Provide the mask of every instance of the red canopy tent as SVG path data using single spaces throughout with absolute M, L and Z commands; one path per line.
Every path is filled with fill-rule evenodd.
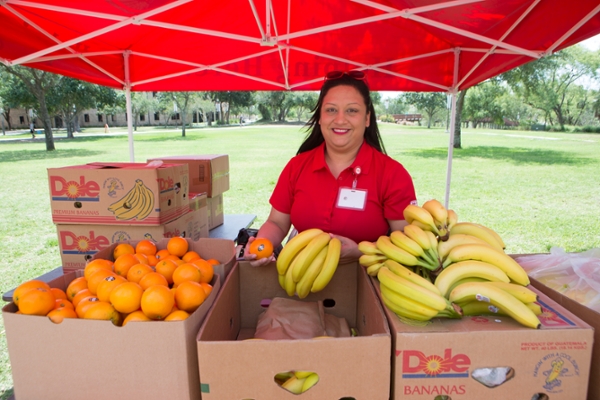
M 128 115 L 131 115 L 130 91 L 239 90 L 318 90 L 327 71 L 357 69 L 366 71 L 371 89 L 377 91 L 436 91 L 452 94 L 452 122 L 454 118 L 455 93 L 508 70 L 600 34 L 600 5 L 598 0 L 242 0 L 219 1 L 167 0 L 0 0 L 0 61 L 8 65 L 24 65 L 127 91 Z M 448 200 L 454 130 L 450 136 L 446 204 Z M 130 137 L 130 156 L 133 162 L 132 118 L 128 118 Z

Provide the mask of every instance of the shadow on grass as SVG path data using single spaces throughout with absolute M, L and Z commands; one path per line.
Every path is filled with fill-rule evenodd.
M 105 154 L 105 152 L 82 149 L 75 149 L 71 150 L 56 150 L 52 151 L 40 150 L 29 150 L 7 151 L 1 152 L 0 163 L 7 163 L 19 161 L 32 160 L 57 159 L 61 158 L 84 157 L 95 156 Z
M 517 164 L 561 165 L 581 165 L 585 164 L 596 163 L 596 160 L 586 158 L 576 157 L 572 153 L 552 150 L 533 150 L 525 148 L 499 147 L 487 146 L 478 146 L 459 149 L 453 149 L 453 159 L 458 159 L 479 158 L 510 162 Z M 426 158 L 432 158 L 447 159 L 449 151 L 445 148 L 435 148 L 433 149 L 409 150 L 406 153 L 419 157 Z

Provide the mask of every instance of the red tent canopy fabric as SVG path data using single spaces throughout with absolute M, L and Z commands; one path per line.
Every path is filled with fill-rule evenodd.
M 582 41 L 600 33 L 600 5 L 598 0 L 252 0 L 207 1 L 179 0 L 2 0 L 0 4 L 0 60 L 8 65 L 24 65 L 119 89 L 127 87 L 134 91 L 237 90 L 319 90 L 326 71 L 355 69 L 366 70 L 371 90 L 456 92 L 523 64 Z

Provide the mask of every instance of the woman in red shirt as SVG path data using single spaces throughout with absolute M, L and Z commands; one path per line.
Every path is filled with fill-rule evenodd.
M 376 117 L 365 75 L 362 71 L 334 71 L 327 74 L 313 115 L 306 125 L 310 133 L 300 147 L 296 156 L 289 161 L 282 172 L 270 199 L 271 211 L 267 220 L 260 228 L 256 236 L 269 239 L 275 247 L 280 245 L 292 226 L 299 232 L 312 228 L 318 228 L 339 238 L 342 243 L 341 259 L 357 259 L 362 253 L 358 250 L 357 243 L 364 240 L 376 241 L 379 236 L 388 234 L 392 230 L 401 230 L 406 223 L 403 218 L 403 210 L 410 203 L 416 204 L 416 196 L 411 176 L 400 163 L 386 155 L 377 124 Z M 252 265 L 261 265 L 271 262 L 273 258 L 254 261 Z M 245 259 L 253 260 L 257 257 L 246 252 Z

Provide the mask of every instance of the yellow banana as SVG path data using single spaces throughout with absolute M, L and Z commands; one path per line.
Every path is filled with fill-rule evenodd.
M 302 387 L 302 393 L 306 392 L 308 390 L 316 384 L 319 380 L 319 376 L 315 373 L 312 373 L 306 377 Z
M 325 246 L 314 259 L 301 278 L 297 283 L 296 287 L 296 291 L 298 295 L 301 299 L 306 297 L 309 293 L 316 278 L 319 274 L 322 268 L 327 255 L 328 250 L 328 246 Z
M 279 275 L 278 273 L 278 281 L 281 288 L 285 290 L 285 275 Z
M 363 254 L 363 255 L 359 257 L 359 263 L 361 266 L 368 267 L 374 264 L 383 262 L 384 261 L 388 259 L 385 255 L 371 255 Z
M 527 286 L 530 282 L 529 278 L 525 270 L 512 258 L 503 252 L 497 250 L 488 246 L 479 244 L 464 244 L 455 247 L 449 252 L 442 266 L 445 267 L 452 263 L 468 260 L 475 260 L 487 262 L 496 266 L 503 270 L 512 281 L 523 286 Z
M 466 277 L 455 282 L 450 286 L 446 293 L 447 293 L 446 297 L 449 297 L 449 293 L 451 293 L 453 289 L 461 284 L 468 282 L 490 282 L 486 279 L 475 277 Z
M 449 293 L 449 290 L 455 282 L 468 277 L 473 277 L 482 278 L 489 281 L 499 281 L 503 283 L 508 283 L 510 280 L 504 271 L 494 265 L 485 262 L 472 260 L 463 261 L 451 264 L 443 270 L 435 279 L 435 284 L 442 296 L 447 297 Z
M 319 234 L 323 232 L 321 229 L 313 228 L 301 232 L 288 241 L 279 254 L 276 264 L 279 275 L 285 275 L 293 259 L 301 250 L 305 248 L 310 241 Z
M 421 207 L 413 204 L 409 204 L 403 211 L 403 215 L 406 221 L 410 224 L 414 222 L 419 222 L 430 228 L 427 230 L 430 230 L 439 235 L 439 232 L 436 226 L 432 215 L 428 211 Z
M 381 284 L 398 293 L 411 298 L 418 302 L 440 311 L 445 309 L 447 305 L 447 300 L 440 295 L 397 275 L 384 266 L 379 269 L 377 277 Z
M 331 238 L 330 233 L 322 232 L 311 240 L 300 254 L 300 258 L 296 263 L 293 270 L 292 275 L 294 282 L 298 282 L 303 275 L 310 264 L 323 248 L 327 246 Z
M 305 379 L 299 379 L 295 376 L 293 376 L 290 378 L 281 385 L 281 387 L 285 389 L 294 394 L 301 394 L 303 386 Z
M 333 237 L 329 243 L 327 255 L 322 268 L 320 272 L 312 285 L 311 292 L 315 293 L 324 289 L 328 285 L 332 278 L 338 266 L 341 250 L 341 241 L 337 238 Z
M 375 243 L 368 241 L 362 241 L 358 243 L 358 250 L 362 252 L 363 254 L 368 255 L 381 255 L 383 254 L 377 247 Z
M 478 237 L 472 235 L 466 234 L 455 234 L 450 236 L 446 241 L 440 241 L 437 246 L 438 253 L 441 260 L 443 261 L 452 248 L 462 244 L 476 243 L 479 244 L 489 245 L 489 243 Z
M 505 248 L 505 244 L 497 233 L 490 228 L 482 225 L 470 222 L 461 222 L 455 224 L 450 231 L 450 236 L 457 234 L 466 234 L 470 235 L 475 236 L 485 241 L 495 248 L 501 251 Z
M 525 303 L 525 305 L 533 311 L 536 316 L 538 316 L 542 314 L 543 312 L 543 310 L 540 304 L 535 302 L 531 302 L 529 303 Z
M 447 223 L 448 211 L 442 203 L 435 199 L 432 199 L 425 202 L 421 207 L 429 212 L 433 216 L 434 223 L 438 230 L 440 238 L 446 236 L 448 232 Z
M 529 288 L 524 286 L 512 283 L 504 282 L 491 282 L 489 283 L 509 293 L 515 297 L 519 300 L 524 303 L 532 303 L 538 301 L 538 294 L 533 291 Z
M 488 303 L 477 301 L 472 301 L 462 305 L 463 315 L 467 316 L 482 315 L 508 315 L 504 310 Z M 537 303 L 524 303 L 527 307 L 531 309 L 536 316 L 538 316 L 543 313 L 541 306 Z
M 294 371 L 293 374 L 296 378 L 300 379 L 304 379 L 314 373 L 315 372 L 309 371 Z
M 427 250 L 431 249 L 431 243 L 428 237 L 423 229 L 414 224 L 409 224 L 404 227 L 404 234 L 411 239 L 417 243 L 422 249 Z
M 430 244 L 430 248 L 428 252 L 433 259 L 435 263 L 435 264 L 438 268 L 440 265 L 440 260 L 441 260 L 437 250 L 438 242 L 437 238 L 433 232 L 429 231 L 424 231 L 426 236 L 428 237 Z
M 392 260 L 389 259 L 384 262 L 384 266 L 388 268 L 392 272 L 397 275 L 432 292 L 438 295 L 442 295 L 439 289 L 431 282 L 402 265 Z
M 421 261 L 419 261 L 416 257 L 402 249 L 393 244 L 388 236 L 383 235 L 378 238 L 377 242 L 377 246 L 383 253 L 387 258 L 394 260 L 404 265 L 411 266 L 425 264 Z
M 293 276 L 292 274 L 294 265 L 297 261 L 299 257 L 295 257 L 293 261 L 291 266 L 287 270 L 284 277 L 284 289 L 288 295 L 288 296 L 292 297 L 295 295 L 296 291 L 296 282 L 293 281 Z
M 416 257 L 424 257 L 424 250 L 422 246 L 414 240 L 401 231 L 397 230 L 390 233 L 389 237 L 392 243 L 398 247 L 408 252 Z
M 376 277 L 378 272 L 381 267 L 385 265 L 383 262 L 379 262 L 381 263 L 374 264 L 367 267 L 366 270 L 367 274 L 370 276 Z
M 538 318 L 532 310 L 523 303 L 509 293 L 495 286 L 489 284 L 489 282 L 470 282 L 459 285 L 450 293 L 449 300 L 454 303 L 461 305 L 475 300 L 487 302 L 501 309 L 505 312 L 512 318 L 526 327 L 535 328 L 539 328 L 541 324 Z
M 385 294 L 388 299 L 396 305 L 405 309 L 412 312 L 424 315 L 425 316 L 431 318 L 435 317 L 439 311 L 421 303 L 411 298 L 405 296 L 389 288 L 383 284 L 380 284 L 380 290 L 382 294 Z
M 419 321 L 428 321 L 432 319 L 432 317 L 425 316 L 425 315 L 413 312 L 406 309 L 395 303 L 388 298 L 386 294 L 382 292 L 381 294 L 381 298 L 385 306 L 390 310 L 400 317 L 405 318 L 411 319 Z
M 448 209 L 447 226 L 449 232 L 455 224 L 458 223 L 458 218 L 457 214 L 454 210 L 450 209 Z

